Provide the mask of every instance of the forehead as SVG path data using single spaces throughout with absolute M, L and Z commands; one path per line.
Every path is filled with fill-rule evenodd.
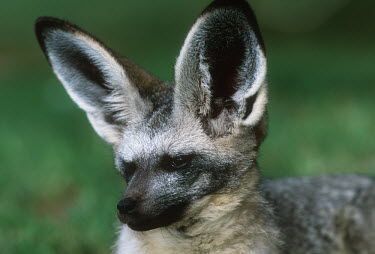
M 144 124 L 140 126 L 136 126 L 129 128 L 124 131 L 121 143 L 118 150 L 118 155 L 128 162 L 136 159 L 167 154 L 173 155 L 190 153 L 193 152 L 209 152 L 213 150 L 213 146 L 206 134 L 201 129 L 199 125 L 194 121 L 189 121 L 187 120 L 180 123 L 170 122 L 157 128 L 153 125 Z

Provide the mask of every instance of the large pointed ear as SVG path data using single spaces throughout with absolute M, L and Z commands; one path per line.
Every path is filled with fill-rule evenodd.
M 179 115 L 192 115 L 201 121 L 205 129 L 210 135 L 219 136 L 234 132 L 242 126 L 248 126 L 254 128 L 260 124 L 265 128 L 267 95 L 265 78 L 266 74 L 266 62 L 263 41 L 253 12 L 245 0 L 216 0 L 206 8 L 188 34 L 175 67 L 175 109 Z
M 124 126 L 142 121 L 152 110 L 153 104 L 147 97 L 147 93 L 161 88 L 164 84 L 125 58 L 121 58 L 93 37 L 76 26 L 62 20 L 46 17 L 40 17 L 36 23 L 36 33 L 39 43 L 55 73 L 66 89 L 71 98 L 87 113 L 89 119 L 97 133 L 110 144 L 116 145 L 120 140 L 121 130 Z

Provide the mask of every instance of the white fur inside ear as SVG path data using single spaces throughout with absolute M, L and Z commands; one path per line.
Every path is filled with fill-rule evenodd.
M 255 51 L 257 52 L 255 67 L 256 65 L 256 68 L 253 74 L 254 79 L 251 84 L 247 84 L 243 86 L 245 87 L 249 87 L 251 88 L 246 91 L 239 90 L 232 98 L 236 101 L 240 101 L 244 98 L 246 99 L 256 94 L 265 81 L 266 77 L 267 69 L 267 61 L 262 49 L 261 48 L 258 44 Z M 240 78 L 246 77 L 247 73 L 250 71 L 246 68 L 250 65 L 245 63 L 243 66 L 247 69 L 240 69 L 239 74 Z M 251 61 L 251 56 L 247 56 L 247 61 Z M 246 79 L 246 82 L 250 82 L 252 80 L 250 79 Z
M 264 83 L 266 78 L 267 68 L 267 61 L 262 49 L 258 44 L 257 49 L 258 54 L 257 57 L 257 62 L 256 64 L 257 68 L 255 74 L 254 73 L 255 78 L 254 82 L 249 90 L 245 95 L 245 98 L 248 98 L 256 93 Z
M 266 110 L 266 106 L 268 101 L 267 96 L 267 87 L 266 83 L 263 83 L 257 95 L 257 97 L 253 105 L 253 109 L 249 116 L 244 120 L 242 121 L 242 125 L 251 126 L 252 126 L 258 123 L 264 115 Z
M 267 86 L 266 82 L 267 64 L 266 58 L 259 44 L 256 49 L 257 55 L 255 64 L 256 68 L 254 74 L 253 73 L 254 79 L 252 84 L 247 84 L 243 87 L 251 87 L 247 91 L 239 90 L 233 97 L 234 101 L 236 101 L 240 104 L 244 102 L 252 96 L 256 96 L 252 109 L 252 111 L 246 119 L 241 121 L 242 124 L 248 126 L 255 125 L 262 117 L 265 113 L 266 106 L 268 101 L 267 96 Z M 239 73 L 239 77 L 244 77 L 248 70 L 242 69 Z M 246 82 L 250 82 L 251 80 L 247 78 Z M 249 64 L 245 64 L 244 66 L 249 66 Z M 245 106 L 242 111 L 245 111 Z M 247 58 L 250 60 L 250 57 Z

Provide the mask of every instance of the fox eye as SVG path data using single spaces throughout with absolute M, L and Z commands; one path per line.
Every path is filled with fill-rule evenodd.
M 134 174 L 137 168 L 137 166 L 135 162 L 125 162 L 125 160 L 122 164 L 122 170 L 121 170 L 126 182 L 129 182 L 132 177 Z
M 179 155 L 174 157 L 168 156 L 164 157 L 162 163 L 162 167 L 165 169 L 170 171 L 182 169 L 191 166 L 192 161 L 196 155 L 190 154 L 187 155 Z

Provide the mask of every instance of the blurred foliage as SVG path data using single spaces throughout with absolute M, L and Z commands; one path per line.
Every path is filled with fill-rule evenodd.
M 70 100 L 48 66 L 36 42 L 33 32 L 33 23 L 38 16 L 45 15 L 68 19 L 100 38 L 108 45 L 134 60 L 163 79 L 172 80 L 175 59 L 189 29 L 200 12 L 210 1 L 171 1 L 100 1 L 46 0 L 24 1 L 3 1 L 0 10 L 0 116 L 0 253 L 107 253 L 115 238 L 116 202 L 125 187 L 113 168 L 112 151 L 94 133 L 84 115 Z M 260 163 L 266 177 L 352 172 L 375 176 L 375 143 L 372 137 L 375 124 L 374 112 L 375 104 L 374 98 L 375 22 L 373 15 L 375 1 L 323 0 L 252 0 L 252 4 L 256 12 L 265 38 L 269 65 L 270 117 L 269 137 L 263 146 Z

